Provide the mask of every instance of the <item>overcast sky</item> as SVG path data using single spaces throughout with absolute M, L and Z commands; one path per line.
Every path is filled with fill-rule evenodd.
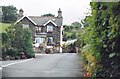
M 91 0 L 0 0 L 0 6 L 3 5 L 12 5 L 14 6 L 18 9 L 22 8 L 24 11 L 26 15 L 31 16 L 40 16 L 44 14 L 51 13 L 55 15 L 56 16 L 57 16 L 57 12 L 59 8 L 61 8 L 63 17 L 63 24 L 69 24 L 76 21 L 81 21 L 79 20 L 85 17 L 85 13 L 89 11 L 88 9 L 90 8 L 89 4 Z

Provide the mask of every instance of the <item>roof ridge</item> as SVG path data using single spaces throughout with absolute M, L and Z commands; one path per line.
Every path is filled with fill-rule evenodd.
M 58 17 L 48 16 L 29 16 L 27 17 L 36 18 L 56 18 Z
M 30 17 L 42 17 L 40 16 L 27 16 Z

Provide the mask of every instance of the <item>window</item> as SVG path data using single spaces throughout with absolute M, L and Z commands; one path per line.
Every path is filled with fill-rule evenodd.
M 36 27 L 36 31 L 39 32 L 41 32 L 41 27 Z
M 47 32 L 52 32 L 53 30 L 53 26 L 49 25 L 47 25 Z
M 48 37 L 48 43 L 49 43 L 53 42 L 53 37 Z
M 37 38 L 35 38 L 35 43 L 44 43 L 45 42 L 45 38 L 39 37 Z
M 22 24 L 23 28 L 29 28 L 29 24 Z

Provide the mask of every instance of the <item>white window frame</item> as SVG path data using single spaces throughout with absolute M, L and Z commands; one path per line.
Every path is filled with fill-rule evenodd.
M 36 31 L 39 32 L 41 32 L 41 27 L 36 27 Z
M 53 32 L 53 26 L 51 25 L 47 25 L 47 32 Z
M 29 28 L 29 24 L 22 24 L 23 28 Z
M 38 37 L 36 38 L 35 39 L 35 43 L 44 43 L 45 42 L 45 38 L 43 37 Z

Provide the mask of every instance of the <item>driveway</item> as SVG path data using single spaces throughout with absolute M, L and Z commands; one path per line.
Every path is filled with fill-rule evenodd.
M 15 60 L 9 61 L 3 61 L 3 65 L 2 74 L 3 77 L 83 77 L 83 69 L 82 65 L 81 58 L 78 54 L 74 53 L 66 53 L 62 54 L 37 54 L 35 58 L 24 60 L 19 60 L 13 61 Z

